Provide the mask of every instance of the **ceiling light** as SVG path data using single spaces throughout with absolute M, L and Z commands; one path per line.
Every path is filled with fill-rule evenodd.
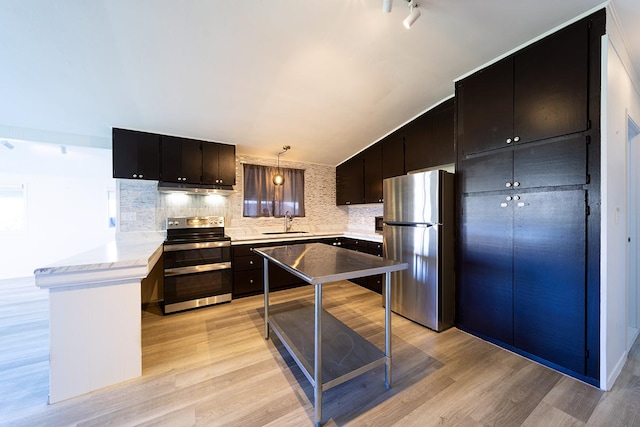
M 67 155 L 67 150 L 66 146 L 62 145 L 60 147 L 61 154 L 65 155 L 66 153 Z
M 390 13 L 392 8 L 392 0 L 382 0 L 382 6 L 383 12 L 388 13 Z
M 286 145 L 284 146 L 283 147 L 283 151 L 277 154 L 278 160 L 276 173 L 273 177 L 273 181 L 274 185 L 279 186 L 283 184 L 284 182 L 284 177 L 281 172 L 280 170 L 279 163 L 279 159 L 280 155 L 284 153 L 290 149 L 290 145 Z
M 409 0 L 410 13 L 405 19 L 403 22 L 404 28 L 409 29 L 413 24 L 420 16 L 421 14 L 417 7 L 417 5 L 414 0 Z
M 1 142 L 2 144 L 3 145 L 9 149 L 13 150 L 14 149 L 14 145 L 9 142 L 5 140 L 4 140 Z

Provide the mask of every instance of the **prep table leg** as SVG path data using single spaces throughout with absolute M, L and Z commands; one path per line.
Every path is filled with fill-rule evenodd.
M 321 317 L 322 311 L 322 284 L 315 284 L 315 300 L 314 333 L 314 406 L 314 422 L 316 427 L 320 427 L 322 416 L 322 321 Z
M 388 390 L 391 386 L 392 381 L 391 366 L 392 338 L 391 335 L 391 273 L 387 272 L 385 275 L 385 354 L 386 358 L 385 365 L 385 385 Z
M 265 332 L 265 339 L 269 339 L 269 326 L 268 322 L 269 316 L 269 281 L 268 266 L 269 262 L 266 257 L 263 260 L 263 267 L 264 271 L 263 275 L 264 279 L 264 310 Z

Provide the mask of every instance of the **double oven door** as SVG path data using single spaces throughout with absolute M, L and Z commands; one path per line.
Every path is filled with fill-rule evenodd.
M 176 243 L 165 242 L 164 247 L 164 312 L 169 313 L 224 302 L 231 300 L 232 290 L 231 248 L 229 240 L 192 243 Z

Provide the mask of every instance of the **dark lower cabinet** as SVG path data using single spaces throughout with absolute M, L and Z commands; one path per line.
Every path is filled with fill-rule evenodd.
M 584 373 L 586 360 L 586 234 L 586 195 L 583 189 L 565 191 L 519 192 L 497 194 L 473 194 L 464 196 L 462 200 L 460 259 L 458 290 L 458 322 L 463 328 L 497 340 L 575 372 Z
M 576 372 L 585 372 L 586 324 L 586 209 L 585 192 L 580 190 L 532 193 L 524 193 L 514 208 L 513 273 L 514 290 L 513 301 L 513 315 L 514 345 L 518 348 Z
M 512 282 L 513 272 L 513 210 L 502 194 L 494 195 L 473 195 L 463 196 L 461 210 L 460 255 L 458 273 L 459 278 L 457 293 L 457 313 L 458 323 L 465 328 L 496 339 L 508 344 L 513 344 L 513 286 Z

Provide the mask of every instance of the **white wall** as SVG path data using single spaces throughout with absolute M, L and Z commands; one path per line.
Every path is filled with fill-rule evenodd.
M 628 269 L 627 264 L 627 140 L 627 122 L 630 115 L 638 124 L 640 120 L 640 85 L 627 54 L 622 36 L 617 26 L 614 9 L 609 9 L 607 16 L 607 35 L 603 36 L 602 50 L 603 54 L 602 117 L 602 188 L 601 289 L 601 389 L 611 389 L 626 360 L 627 306 L 626 286 Z
M 66 145 L 67 154 L 62 154 L 59 145 L 17 141 L 11 141 L 15 148 L 10 150 L 0 144 L 0 184 L 25 184 L 27 201 L 26 208 L 27 221 L 25 231 L 0 233 L 0 279 L 31 276 L 35 268 L 42 267 L 105 243 L 114 233 L 108 229 L 108 213 L 107 188 L 115 189 L 111 168 L 111 150 Z

